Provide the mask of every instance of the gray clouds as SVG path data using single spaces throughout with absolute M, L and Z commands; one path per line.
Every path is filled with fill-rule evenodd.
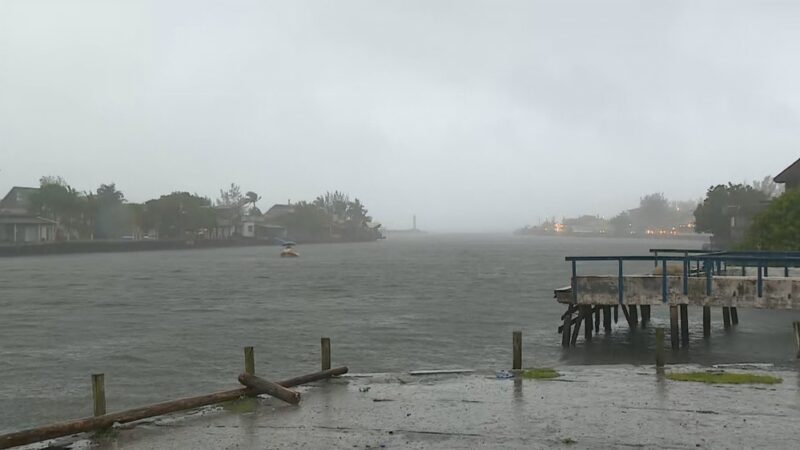
M 712 184 L 756 178 L 778 171 L 797 158 L 800 62 L 795 58 L 800 37 L 800 7 L 793 2 L 644 2 L 638 1 L 466 2 L 353 2 L 174 1 L 144 2 L 4 0 L 0 5 L 0 155 L 0 191 L 11 185 L 32 185 L 43 174 L 60 174 L 80 189 L 92 189 L 102 182 L 115 181 L 131 200 L 139 201 L 179 188 L 211 196 L 232 180 L 263 195 L 265 203 L 311 198 L 324 190 L 340 189 L 360 197 L 379 220 L 392 227 L 406 226 L 415 212 L 426 229 L 502 230 L 533 222 L 539 217 L 587 212 L 608 215 L 635 205 L 641 195 L 659 190 L 672 198 L 697 198 Z

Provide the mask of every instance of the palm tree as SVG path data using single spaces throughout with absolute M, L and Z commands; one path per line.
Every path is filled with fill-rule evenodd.
M 243 202 L 244 206 L 250 205 L 250 212 L 251 214 L 258 210 L 256 207 L 256 203 L 262 198 L 252 191 L 248 191 L 245 195 Z

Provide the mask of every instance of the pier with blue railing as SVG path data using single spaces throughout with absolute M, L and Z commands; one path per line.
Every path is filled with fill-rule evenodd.
M 650 249 L 650 255 L 622 256 L 570 256 L 565 259 L 571 265 L 571 281 L 569 286 L 555 290 L 555 297 L 559 303 L 568 305 L 559 330 L 564 346 L 575 345 L 583 323 L 585 339 L 590 340 L 593 332 L 599 332 L 601 321 L 605 330 L 610 330 L 612 317 L 616 321 L 621 310 L 630 328 L 646 327 L 650 319 L 651 308 L 661 306 L 670 308 L 671 347 L 676 348 L 689 343 L 688 306 L 703 307 L 703 332 L 705 337 L 710 337 L 711 307 L 722 307 L 725 328 L 738 324 L 738 308 L 785 309 L 800 310 L 800 274 L 794 269 L 800 266 L 800 252 L 757 252 L 711 251 L 691 249 Z M 615 265 L 616 273 L 604 275 L 581 275 L 581 269 L 600 262 Z M 642 263 L 652 263 L 657 270 L 644 274 L 640 274 Z M 630 266 L 637 266 L 636 270 L 630 270 Z

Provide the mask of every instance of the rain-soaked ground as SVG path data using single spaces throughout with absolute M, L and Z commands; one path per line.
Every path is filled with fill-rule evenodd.
M 777 385 L 715 385 L 667 380 L 651 366 L 612 366 L 566 366 L 558 369 L 562 376 L 551 380 L 499 379 L 490 372 L 453 375 L 413 376 L 405 373 L 350 376 L 299 388 L 304 396 L 299 406 L 291 406 L 271 398 L 248 399 L 116 428 L 102 436 L 80 440 L 76 446 L 109 449 L 392 448 L 676 448 L 797 448 L 800 397 L 796 372 L 747 367 L 723 369 L 752 373 L 766 373 L 784 379 Z M 709 368 L 668 367 L 666 371 L 705 370 Z

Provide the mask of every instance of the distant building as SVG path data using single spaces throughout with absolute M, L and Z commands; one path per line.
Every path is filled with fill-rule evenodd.
M 0 202 L 0 243 L 10 244 L 46 242 L 55 240 L 57 223 L 51 220 L 29 214 L 31 196 L 38 191 L 38 188 L 18 187 L 13 187 Z
M 275 204 L 265 213 L 261 217 L 263 222 L 267 223 L 284 216 L 290 214 L 294 213 L 295 209 L 293 205 L 289 204 Z
M 786 190 L 793 189 L 800 186 L 800 159 L 796 161 L 776 176 L 774 178 L 775 183 L 784 184 Z

